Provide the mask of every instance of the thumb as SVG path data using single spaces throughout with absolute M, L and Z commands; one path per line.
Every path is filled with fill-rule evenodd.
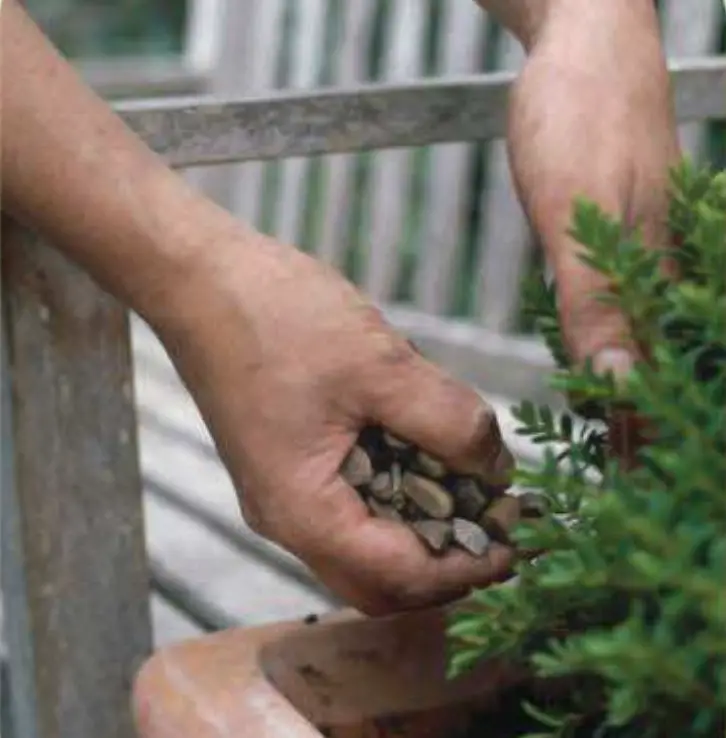
M 507 484 L 513 465 L 513 457 L 503 440 L 496 415 L 492 407 L 472 388 L 458 381 L 419 355 L 413 354 L 396 375 L 390 375 L 374 389 L 370 399 L 373 420 L 381 424 L 395 435 L 412 443 L 439 459 L 456 472 L 478 476 L 490 484 Z

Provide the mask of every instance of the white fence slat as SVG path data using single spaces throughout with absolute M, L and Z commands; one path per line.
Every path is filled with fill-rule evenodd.
M 190 58 L 194 64 L 211 64 L 209 94 L 225 97 L 265 93 L 273 89 L 283 27 L 285 0 L 196 0 L 188 27 L 188 38 L 193 34 L 197 37 L 190 47 Z M 255 224 L 259 214 L 262 184 L 265 165 L 257 162 L 205 168 L 185 173 L 188 179 L 222 206 Z
M 489 143 L 489 158 L 484 188 L 482 192 L 482 221 L 479 260 L 478 314 L 482 325 L 493 332 L 502 333 L 511 329 L 515 318 L 520 296 L 520 288 L 532 246 L 529 229 L 512 181 L 505 142 L 501 140 Z M 525 57 L 522 48 L 512 35 L 506 33 L 501 39 L 499 66 L 509 70 L 521 68 Z
M 723 6 L 720 0 L 701 0 L 697 3 L 690 0 L 665 0 L 661 10 L 665 51 L 670 58 L 678 58 L 713 54 L 717 49 L 723 15 Z M 705 142 L 706 129 L 704 125 L 699 123 L 691 123 L 679 126 L 679 137 L 683 151 L 697 162 L 702 155 Z
M 336 267 L 341 267 L 346 238 L 346 230 L 352 195 L 352 166 L 356 158 L 348 153 L 325 157 L 323 164 L 323 174 L 325 183 L 322 221 L 320 235 L 316 250 L 317 256 L 322 260 Z M 334 76 L 335 84 L 343 87 L 363 82 L 365 75 L 368 42 L 370 37 L 372 14 L 376 6 L 369 0 L 344 0 L 340 42 L 336 50 L 336 68 Z
M 277 65 L 283 39 L 285 2 L 281 0 L 248 0 L 244 3 L 237 0 L 230 0 L 235 7 L 235 13 L 240 13 L 244 7 L 249 11 L 249 18 L 253 25 L 252 41 L 249 45 L 249 55 L 236 63 L 237 75 L 248 75 L 247 93 L 254 95 L 265 94 L 276 87 L 276 77 Z M 262 203 L 265 170 L 268 165 L 259 163 L 251 163 L 238 168 L 234 184 L 234 191 L 232 205 L 233 212 L 253 224 L 258 224 Z
M 455 279 L 461 242 L 465 235 L 470 183 L 468 176 L 473 159 L 474 146 L 455 143 L 431 147 L 429 168 L 425 185 L 424 221 L 421 242 L 421 260 L 416 274 L 414 301 L 417 307 L 433 314 L 443 314 L 449 306 L 455 287 Z M 438 74 L 442 76 L 463 75 L 479 71 L 488 21 L 484 12 L 470 0 L 451 0 L 443 9 L 443 16 L 438 40 L 440 57 Z
M 229 0 L 192 0 L 188 4 L 189 9 L 187 15 L 184 38 L 184 56 L 185 62 L 191 69 L 211 75 L 214 71 L 219 58 L 223 30 L 221 21 L 229 10 Z
M 405 149 L 400 149 L 374 155 L 370 183 L 371 202 L 370 223 L 367 234 L 367 248 L 363 286 L 374 300 L 389 300 L 394 290 L 400 264 L 398 248 L 408 206 L 412 169 L 412 151 Z M 419 0 L 394 0 L 388 22 L 388 34 L 385 53 L 383 78 L 387 81 L 401 81 L 418 77 L 421 71 L 421 62 L 427 16 L 427 4 Z
M 325 48 L 325 37 L 327 0 L 297 0 L 294 6 L 296 16 L 293 37 L 293 57 L 290 80 L 287 86 L 292 89 L 304 89 L 318 86 L 322 54 Z M 296 245 L 300 236 L 301 218 L 304 204 L 306 175 L 309 170 L 309 159 L 298 158 L 285 161 L 282 165 L 280 188 L 277 197 L 279 210 L 274 234 L 283 242 Z

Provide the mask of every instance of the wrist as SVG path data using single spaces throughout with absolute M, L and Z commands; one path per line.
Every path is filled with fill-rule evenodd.
M 532 48 L 547 17 L 550 5 L 557 0 L 476 0 L 477 4 L 489 13 L 511 33 L 515 36 L 527 51 Z
M 547 0 L 531 38 L 532 46 L 555 35 L 558 43 L 567 43 L 567 39 L 581 40 L 585 45 L 588 41 L 596 45 L 606 39 L 616 29 L 620 40 L 625 32 L 635 45 L 643 41 L 643 36 L 660 38 L 660 29 L 657 12 L 654 0 L 591 0 L 587 3 L 580 0 Z

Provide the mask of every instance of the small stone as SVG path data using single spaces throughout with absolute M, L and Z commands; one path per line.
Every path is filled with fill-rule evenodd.
M 455 542 L 474 556 L 481 556 L 486 550 L 490 543 L 490 539 L 486 532 L 477 524 L 462 518 L 454 518 L 453 523 L 453 537 Z
M 403 450 L 409 447 L 410 444 L 394 436 L 388 432 L 384 432 L 383 437 L 386 443 L 392 448 L 398 450 Z
M 444 464 L 430 455 L 422 451 L 418 451 L 416 455 L 416 462 L 421 471 L 426 474 L 426 475 L 435 479 L 441 479 L 446 475 L 447 471 Z
M 475 522 L 478 520 L 488 503 L 488 497 L 481 489 L 475 480 L 471 478 L 460 478 L 455 483 L 453 487 L 453 491 L 455 506 L 455 516 Z
M 479 524 L 489 535 L 493 539 L 499 542 L 507 545 L 510 543 L 507 531 L 520 519 L 521 509 L 519 499 L 511 495 L 502 495 L 489 506 L 484 512 L 479 520 Z
M 407 472 L 403 476 L 402 492 L 429 516 L 436 519 L 448 519 L 453 515 L 454 507 L 453 497 L 440 485 L 432 480 Z
M 394 497 L 394 489 L 392 483 L 391 476 L 384 472 L 383 472 L 376 475 L 369 485 L 369 491 L 376 499 L 382 502 L 388 502 Z
M 547 514 L 548 510 L 548 504 L 546 498 L 540 494 L 530 492 L 526 492 L 518 496 L 520 507 L 520 514 L 522 518 L 540 518 Z
M 346 458 L 341 468 L 342 475 L 351 486 L 356 487 L 369 484 L 373 479 L 373 467 L 370 458 L 366 452 L 358 446 L 354 446 Z
M 391 505 L 382 503 L 372 497 L 367 500 L 367 504 L 372 513 L 377 517 L 394 521 L 395 522 L 404 522 L 403 518 L 397 510 Z
M 452 541 L 452 529 L 451 525 L 448 521 L 434 520 L 422 520 L 411 523 L 411 527 L 432 551 L 436 553 L 440 553 L 446 550 Z
M 390 468 L 390 475 L 393 491 L 394 493 L 398 493 L 402 487 L 403 474 L 401 466 L 399 463 L 393 463 Z

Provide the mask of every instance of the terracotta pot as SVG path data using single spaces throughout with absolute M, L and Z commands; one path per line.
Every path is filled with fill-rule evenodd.
M 447 681 L 445 674 L 447 644 L 444 631 L 444 610 L 434 609 L 369 620 L 347 611 L 313 624 L 297 622 L 245 629 L 235 629 L 178 644 L 156 653 L 141 669 L 134 687 L 134 711 L 141 738 L 177 738 L 182 735 L 197 738 L 322 738 L 450 738 L 455 731 L 465 728 L 472 714 L 492 704 L 503 689 L 521 680 L 522 675 L 503 663 L 483 663 L 464 677 Z

